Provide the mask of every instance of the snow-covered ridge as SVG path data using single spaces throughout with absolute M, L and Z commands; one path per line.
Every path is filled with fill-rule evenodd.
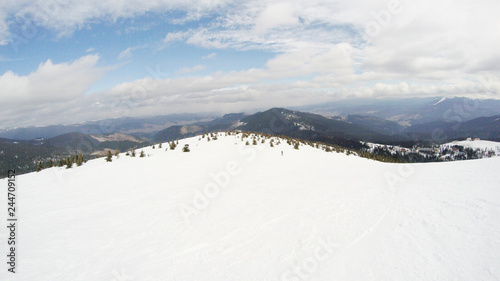
M 446 100 L 446 98 L 444 97 L 442 98 L 437 102 L 434 104 L 433 103 L 434 106 Z
M 14 275 L 0 269 L 0 280 L 292 280 L 441 280 L 444 276 L 451 280 L 496 280 L 500 278 L 499 264 L 500 256 L 500 194 L 497 171 L 500 167 L 500 158 L 430 164 L 388 164 L 341 153 L 330 152 L 302 143 L 295 149 L 296 141 L 251 135 L 219 133 L 216 137 L 208 135 L 179 140 L 176 148 L 172 151 L 168 143 L 136 149 L 137 157 L 130 157 L 122 153 L 107 163 L 104 158 L 91 160 L 82 166 L 70 169 L 52 168 L 19 176 L 18 184 L 19 228 L 19 271 Z M 0 242 L 5 248 L 8 228 L 0 227 Z M 0 206 L 7 206 L 6 197 L 1 195 Z M 0 207 L 0 217 L 6 218 L 6 208 Z M 7 186 L 6 180 L 0 180 L 0 186 Z M 181 151 L 188 144 L 190 152 Z M 146 156 L 138 157 L 141 149 Z
M 454 141 L 443 145 L 450 146 L 458 145 L 466 147 L 482 149 L 497 150 L 500 152 L 500 142 L 491 141 L 485 140 L 464 140 L 460 141 Z
M 127 141 L 140 142 L 142 141 L 132 136 L 118 133 L 113 133 L 115 134 L 105 135 L 89 135 L 93 138 L 100 142 L 109 141 Z

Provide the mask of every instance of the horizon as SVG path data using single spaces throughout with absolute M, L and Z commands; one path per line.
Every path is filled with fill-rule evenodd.
M 351 99 L 387 99 L 421 97 L 463 97 L 483 99 L 500 99 L 500 70 L 495 62 L 500 61 L 500 51 L 496 49 L 498 25 L 495 12 L 500 3 L 491 0 L 482 5 L 461 1 L 452 5 L 428 1 L 416 3 L 404 0 L 372 1 L 339 1 L 328 3 L 304 1 L 256 1 L 243 3 L 219 0 L 206 2 L 164 1 L 137 4 L 133 1 L 92 1 L 44 2 L 28 0 L 3 2 L 0 7 L 0 122 L 3 128 L 54 125 L 64 120 L 63 124 L 74 124 L 111 118 L 149 116 L 189 113 L 208 113 L 255 112 L 266 108 L 281 107 L 290 108 Z
M 252 115 L 261 112 L 268 111 L 274 109 L 284 109 L 293 111 L 306 112 L 312 113 L 324 116 L 336 116 L 361 115 L 356 113 L 344 115 L 328 114 L 324 114 L 320 109 L 314 110 L 310 110 L 306 108 L 318 107 L 332 104 L 336 102 L 351 101 L 391 101 L 400 100 L 423 99 L 433 100 L 440 99 L 438 102 L 439 103 L 445 100 L 458 99 L 481 100 L 500 100 L 500 99 L 472 98 L 456 96 L 450 97 L 435 96 L 433 97 L 406 97 L 392 98 L 388 97 L 380 98 L 355 98 L 339 100 L 320 104 L 315 103 L 288 107 L 278 106 L 241 111 L 215 112 L 187 112 L 177 113 L 157 114 L 134 116 L 122 116 L 110 117 L 102 119 L 97 119 L 85 120 L 75 123 L 59 123 L 41 124 L 25 126 L 11 127 L 7 128 L 0 125 L 0 132 L 6 132 L 10 130 L 37 128 L 41 128 L 53 126 L 78 126 L 90 124 L 107 120 L 117 120 L 130 118 L 135 120 L 159 117 L 166 117 L 187 115 L 194 116 L 204 116 L 213 120 L 215 120 L 229 114 L 239 114 Z M 458 112 L 453 113 L 458 114 L 462 119 L 466 116 Z M 481 117 L 490 117 L 495 115 L 489 115 Z M 113 131 L 107 134 L 118 133 Z M 466 104 L 462 104 L 459 106 L 467 106 Z

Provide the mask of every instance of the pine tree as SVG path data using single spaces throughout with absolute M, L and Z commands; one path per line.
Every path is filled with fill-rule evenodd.
M 252 144 L 255 145 L 257 145 L 257 143 L 256 139 L 253 139 L 253 140 Z
M 176 146 L 176 144 L 172 141 L 169 146 L 170 146 L 170 150 L 175 150 Z
M 189 145 L 190 144 L 185 144 L 185 145 L 182 150 L 184 152 L 190 152 Z
M 76 162 L 77 166 L 81 166 L 83 163 L 84 162 L 83 155 L 82 153 L 81 153 L 77 155 L 77 159 Z
M 297 149 L 298 151 L 299 147 L 299 142 L 296 142 L 294 145 L 294 149 Z
M 108 162 L 112 162 L 112 154 L 110 150 L 108 150 L 107 155 L 105 160 Z
M 246 141 L 245 145 L 249 145 L 249 143 L 250 142 Z
M 37 164 L 37 172 L 41 171 L 43 168 L 42 163 L 40 160 Z
M 140 158 L 145 157 L 145 154 L 143 150 L 142 149 L 139 157 L 142 157 Z
M 158 145 L 158 149 L 159 147 L 161 150 L 162 146 L 162 144 L 161 141 Z

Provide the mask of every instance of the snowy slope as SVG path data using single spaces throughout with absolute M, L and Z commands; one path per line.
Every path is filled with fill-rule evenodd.
M 109 163 L 99 158 L 74 169 L 54 168 L 19 176 L 18 182 L 19 226 L 18 274 L 7 273 L 7 264 L 0 265 L 0 280 L 150 280 L 329 280 L 500 280 L 500 158 L 428 164 L 389 164 L 336 153 L 330 153 L 305 145 L 296 150 L 284 141 L 272 148 L 269 143 L 245 146 L 240 136 L 223 136 L 209 142 L 198 137 L 181 140 L 176 150 L 144 148 L 149 157 L 133 158 L 123 155 Z M 7 228 L 0 227 L 0 254 L 5 257 Z M 6 218 L 6 199 L 4 193 L 0 197 L 0 218 Z M 180 150 L 187 142 L 192 151 L 186 154 Z M 6 180 L 0 180 L 0 186 L 7 187 Z
M 500 152 L 500 142 L 497 142 L 485 140 L 478 140 L 472 141 L 464 140 L 462 141 L 456 141 L 445 144 L 442 146 L 451 146 L 458 145 L 466 147 L 484 149 L 492 150 L 496 151 L 499 150 Z

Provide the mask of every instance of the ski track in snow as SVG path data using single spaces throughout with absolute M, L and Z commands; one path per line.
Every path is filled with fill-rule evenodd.
M 441 163 L 415 164 L 389 164 L 336 153 L 330 153 L 305 145 L 296 150 L 285 141 L 271 149 L 269 143 L 245 146 L 239 136 L 222 136 L 209 142 L 198 137 L 181 140 L 176 150 L 144 148 L 149 157 L 133 158 L 122 155 L 108 164 L 101 158 L 72 169 L 52 168 L 18 177 L 19 230 L 18 274 L 7 273 L 7 265 L 0 266 L 0 280 L 177 280 L 487 280 L 500 280 L 500 188 L 498 174 L 500 158 Z M 181 204 L 192 206 L 196 191 L 215 181 L 209 174 L 225 172 L 229 162 L 238 164 L 241 173 L 231 176 L 229 183 L 187 222 L 178 209 Z M 333 244 L 327 259 L 317 262 L 312 271 L 307 266 L 322 240 Z M 5 256 L 7 228 L 0 227 L 0 254 Z M 0 217 L 6 217 L 7 202 L 4 195 L 0 195 Z M 386 177 L 388 173 L 399 177 L 395 184 L 390 184 Z M 192 152 L 184 153 L 180 150 L 187 142 Z M 401 167 L 412 167 L 412 173 L 401 173 Z M 0 186 L 7 186 L 6 180 L 0 180 Z

